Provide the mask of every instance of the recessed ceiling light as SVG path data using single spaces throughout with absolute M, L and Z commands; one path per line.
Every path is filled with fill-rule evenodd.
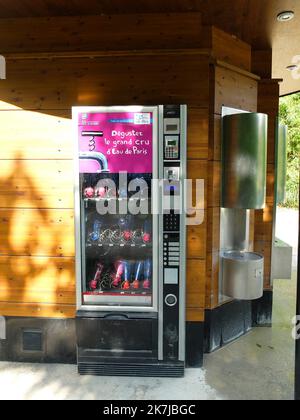
M 295 14 L 293 11 L 284 11 L 280 13 L 279 13 L 277 17 L 277 20 L 281 22 L 286 22 L 292 20 L 294 18 Z
M 300 67 L 297 65 L 289 65 L 291 66 L 287 66 L 286 69 L 289 71 L 293 71 L 298 69 Z

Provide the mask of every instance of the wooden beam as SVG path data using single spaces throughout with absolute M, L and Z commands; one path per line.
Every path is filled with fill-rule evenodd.
M 272 77 L 272 67 L 273 53 L 272 49 L 267 49 L 269 50 L 253 50 L 252 53 L 252 72 L 259 75 L 260 77 L 265 78 L 271 79 Z
M 122 57 L 139 57 L 162 56 L 210 56 L 210 49 L 157 49 L 149 50 L 126 50 L 104 51 L 75 51 L 53 52 L 12 53 L 5 54 L 6 60 L 42 60 L 65 59 L 69 58 L 74 59 L 79 58 L 85 58 L 92 59 L 99 58 Z
M 229 64 L 226 62 L 220 60 L 216 60 L 216 62 L 217 66 L 233 71 L 238 74 L 242 75 L 254 80 L 259 81 L 261 80 L 261 77 L 254 74 L 248 71 L 242 69 L 233 65 Z
M 225 62 L 234 66 L 247 72 L 251 71 L 251 46 L 236 37 L 221 30 L 213 26 L 211 30 L 212 42 L 211 46 L 215 57 L 222 62 Z

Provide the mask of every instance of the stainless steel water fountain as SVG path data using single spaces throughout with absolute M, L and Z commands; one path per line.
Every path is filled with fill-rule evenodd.
M 222 129 L 223 133 L 222 160 L 223 172 L 221 222 L 221 253 L 220 288 L 222 292 L 221 301 L 230 298 L 241 300 L 255 300 L 261 298 L 263 294 L 264 272 L 264 256 L 253 252 L 250 237 L 250 220 L 251 210 L 263 209 L 265 205 L 266 191 L 267 143 L 267 134 L 268 116 L 263 114 L 248 113 L 227 108 L 223 108 L 223 120 Z

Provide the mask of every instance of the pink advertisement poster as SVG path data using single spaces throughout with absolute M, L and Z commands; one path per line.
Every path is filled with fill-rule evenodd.
M 79 140 L 80 162 L 80 173 L 98 173 L 102 172 L 115 173 L 123 172 L 134 173 L 152 173 L 153 149 L 153 113 L 149 112 L 100 112 L 98 113 L 83 113 L 79 114 Z

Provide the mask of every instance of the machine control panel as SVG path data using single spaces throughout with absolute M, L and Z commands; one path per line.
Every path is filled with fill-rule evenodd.
M 179 158 L 179 145 L 180 137 L 178 136 L 165 136 L 165 159 L 168 160 L 178 160 Z
M 182 282 L 186 281 L 182 277 L 182 264 L 185 264 L 185 254 L 182 242 L 183 238 L 182 225 L 182 218 L 180 210 L 182 207 L 182 186 L 183 164 L 186 156 L 182 156 L 183 150 L 182 142 L 184 138 L 185 134 L 182 130 L 185 112 L 182 106 L 164 106 L 163 141 L 163 164 L 162 173 L 164 180 L 164 198 L 162 222 L 163 234 L 162 248 L 163 262 L 163 294 L 162 298 L 164 307 L 163 312 L 163 344 L 163 356 L 165 360 L 174 360 L 178 359 L 180 353 L 179 342 L 180 331 L 185 327 L 182 326 L 181 313 L 182 308 L 185 304 L 184 300 L 185 296 L 181 292 Z
M 164 112 L 164 159 L 169 161 L 176 160 L 180 160 L 180 143 L 181 135 L 180 137 L 181 131 L 181 114 L 180 107 L 176 106 L 166 106 Z

